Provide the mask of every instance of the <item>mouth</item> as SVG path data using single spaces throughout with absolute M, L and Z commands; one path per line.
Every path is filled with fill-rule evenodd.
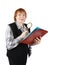
M 21 19 L 19 20 L 23 20 L 25 19 Z

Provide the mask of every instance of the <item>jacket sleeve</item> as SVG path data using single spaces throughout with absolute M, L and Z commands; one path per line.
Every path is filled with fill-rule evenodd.
M 6 43 L 6 47 L 9 51 L 10 50 L 16 47 L 22 39 L 22 37 L 21 39 L 18 35 L 18 37 L 14 39 L 14 37 L 11 29 L 10 26 L 7 26 L 7 28 L 5 34 Z

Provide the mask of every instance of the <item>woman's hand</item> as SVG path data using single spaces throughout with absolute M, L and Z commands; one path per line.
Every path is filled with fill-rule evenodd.
M 20 36 L 22 38 L 23 38 L 28 34 L 28 30 L 24 31 Z
M 31 45 L 35 45 L 40 43 L 41 41 L 41 36 L 40 38 L 36 37 L 34 40 L 34 43 Z

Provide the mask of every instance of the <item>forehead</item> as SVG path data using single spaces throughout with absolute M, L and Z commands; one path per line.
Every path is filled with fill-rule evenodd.
M 24 14 L 25 16 L 25 12 L 21 11 L 22 12 L 18 11 L 17 14 Z

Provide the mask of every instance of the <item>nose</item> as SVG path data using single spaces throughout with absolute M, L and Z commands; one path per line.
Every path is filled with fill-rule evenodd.
M 25 16 L 21 15 L 20 18 L 23 18 Z

